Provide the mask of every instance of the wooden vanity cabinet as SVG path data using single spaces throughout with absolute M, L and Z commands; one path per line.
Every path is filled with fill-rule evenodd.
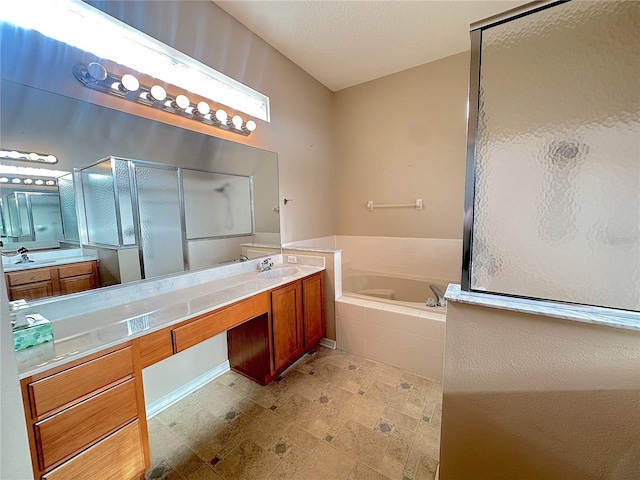
M 98 260 L 93 260 L 57 266 L 36 268 L 5 273 L 5 277 L 10 301 L 22 299 L 31 300 L 75 293 L 92 289 L 99 287 Z
M 34 475 L 36 479 L 57 480 L 69 480 L 79 478 L 103 479 L 112 478 L 125 479 L 142 478 L 146 469 L 150 466 L 145 406 L 139 363 L 130 342 L 80 360 L 21 380 Z
M 303 303 L 303 325 L 304 345 L 305 351 L 315 347 L 318 343 L 326 334 L 325 300 L 324 283 L 324 274 L 321 272 L 314 275 L 302 279 Z
M 274 370 L 278 371 L 295 361 L 303 352 L 304 346 L 302 334 L 302 286 L 300 280 L 271 291 L 271 304 Z
M 324 285 L 324 273 L 318 273 L 275 289 L 270 292 L 271 308 L 269 315 L 261 316 L 227 331 L 229 362 L 233 370 L 246 376 L 263 385 L 268 384 L 306 352 L 316 347 L 319 341 L 325 334 Z

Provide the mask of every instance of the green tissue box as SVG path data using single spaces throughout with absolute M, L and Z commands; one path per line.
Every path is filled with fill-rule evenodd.
M 26 316 L 27 324 L 14 327 L 13 332 L 14 346 L 16 350 L 21 350 L 25 348 L 42 344 L 48 342 L 53 341 L 53 330 L 51 322 L 38 314 L 30 314 Z

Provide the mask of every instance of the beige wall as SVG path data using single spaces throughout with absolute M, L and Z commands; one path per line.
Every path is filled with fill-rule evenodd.
M 466 131 L 466 113 L 469 53 L 465 52 L 337 92 L 334 97 L 334 132 L 336 144 L 336 234 L 436 238 L 462 238 L 462 224 Z M 377 203 L 410 203 L 418 198 L 423 198 L 425 209 L 420 211 L 410 208 L 367 211 L 366 203 L 369 199 Z
M 444 480 L 468 478 L 479 479 L 637 479 L 637 467 L 640 463 L 640 332 L 449 302 L 447 312 L 440 478 Z
M 259 128 L 248 137 L 229 133 L 163 112 L 154 110 L 86 89 L 72 78 L 71 69 L 76 63 L 94 61 L 95 57 L 71 48 L 59 49 L 53 52 L 34 42 L 3 48 L 3 78 L 143 116 L 278 153 L 280 198 L 292 198 L 296 201 L 286 206 L 281 203 L 281 235 L 284 242 L 333 234 L 334 226 L 333 212 L 334 182 L 332 132 L 332 92 L 210 1 L 130 1 L 93 2 L 110 14 L 196 59 L 269 96 L 271 103 L 271 123 L 255 120 Z M 23 60 L 38 58 L 38 63 Z M 110 65 L 111 70 L 118 71 L 119 67 Z M 120 73 L 127 71 L 120 67 Z

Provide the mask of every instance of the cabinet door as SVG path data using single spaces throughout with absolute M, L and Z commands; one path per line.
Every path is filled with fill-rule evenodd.
M 324 290 L 324 274 L 322 273 L 303 279 L 303 316 L 304 346 L 306 350 L 312 347 L 325 335 L 325 313 Z
M 16 300 L 20 299 L 29 300 L 34 300 L 49 297 L 54 295 L 53 281 L 36 282 L 14 287 L 9 287 L 9 300 Z
M 274 290 L 271 294 L 272 304 L 272 313 L 274 360 L 275 371 L 291 363 L 297 359 L 303 352 L 302 325 L 302 300 L 301 283 L 299 281 Z
M 80 276 L 65 278 L 60 278 L 59 282 L 60 290 L 60 294 L 63 295 L 80 292 L 92 289 L 97 288 L 94 275 L 80 275 Z

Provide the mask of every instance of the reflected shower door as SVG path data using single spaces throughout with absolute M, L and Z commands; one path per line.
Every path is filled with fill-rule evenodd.
M 147 166 L 135 165 L 135 179 L 137 194 L 139 231 L 142 254 L 142 265 L 145 279 L 162 275 L 184 271 L 178 176 L 177 169 L 173 168 L 156 168 Z

